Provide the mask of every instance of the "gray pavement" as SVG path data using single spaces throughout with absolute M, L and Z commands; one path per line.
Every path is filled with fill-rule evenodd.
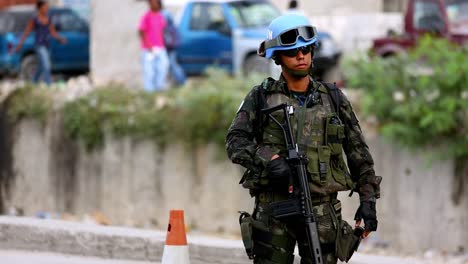
M 160 263 L 163 252 L 166 232 L 131 228 L 98 226 L 55 220 L 44 220 L 29 218 L 8 217 L 0 216 L 0 264 L 141 264 Z M 247 264 L 252 263 L 246 256 L 241 241 L 198 235 L 188 235 L 190 260 L 191 264 Z M 468 255 L 453 257 L 444 256 L 423 258 L 423 256 L 415 257 L 370 255 L 364 249 L 354 254 L 349 264 L 468 264 Z M 297 257 L 295 263 L 299 262 Z
M 424 262 L 419 260 L 413 259 L 405 259 L 400 257 L 388 256 L 380 256 L 361 254 L 356 253 L 348 263 L 349 264 L 404 264 L 435 264 L 439 262 Z
M 38 252 L 16 251 L 6 251 L 2 250 L 0 253 L 0 263 L 5 264 L 158 264 L 161 262 L 151 262 L 131 261 L 125 260 L 105 259 L 93 257 L 84 257 L 68 255 L 57 254 L 45 252 Z
M 47 252 L 34 252 L 10 250 L 0 250 L 0 263 L 5 264 L 160 264 L 160 262 L 134 261 L 125 260 L 107 259 L 69 255 L 59 254 Z M 384 264 L 423 264 L 428 263 L 432 264 L 439 263 L 445 263 L 443 262 L 434 262 L 432 261 L 424 262 L 412 259 L 406 259 L 389 256 L 376 256 L 361 254 L 356 254 L 348 264 L 377 264 L 375 263 Z

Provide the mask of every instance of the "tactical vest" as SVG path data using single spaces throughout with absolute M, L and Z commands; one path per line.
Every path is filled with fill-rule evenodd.
M 297 99 L 289 97 L 281 92 L 266 93 L 266 107 L 269 108 L 284 103 L 294 106 L 294 113 L 290 117 L 290 121 L 295 139 L 298 145 L 299 152 L 306 155 L 308 159 L 307 169 L 309 177 L 311 192 L 326 195 L 340 191 L 349 190 L 353 188 L 353 182 L 347 167 L 343 159 L 343 151 L 342 144 L 345 137 L 344 125 L 341 122 L 332 105 L 331 98 L 326 87 L 322 84 L 314 83 L 318 88 L 315 97 L 307 96 L 308 100 L 314 100 L 313 104 L 307 101 L 300 105 Z M 272 121 L 264 123 L 262 144 L 268 145 L 282 156 L 287 156 L 282 129 Z M 278 121 L 282 122 L 285 118 L 280 110 L 272 114 Z M 265 170 L 260 177 L 264 179 L 269 179 Z

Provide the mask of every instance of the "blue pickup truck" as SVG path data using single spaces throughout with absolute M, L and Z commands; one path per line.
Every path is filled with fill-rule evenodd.
M 255 72 L 270 73 L 274 72 L 275 65 L 263 58 L 259 57 L 256 53 L 259 43 L 266 38 L 267 27 L 272 20 L 282 14 L 271 2 L 265 0 L 192 0 L 185 5 L 180 16 L 178 27 L 182 37 L 181 45 L 177 51 L 179 63 L 189 75 L 201 75 L 207 67 L 214 64 L 233 73 L 246 73 Z M 319 78 L 328 70 L 336 65 L 342 52 L 334 43 L 330 34 L 320 31 L 318 35 L 320 46 L 314 57 L 315 73 Z
M 0 11 L 0 75 L 18 75 L 25 80 L 31 80 L 37 66 L 37 60 L 34 51 L 34 33 L 31 33 L 25 41 L 22 49 L 17 53 L 13 52 L 17 45 L 28 22 L 35 14 L 35 10 L 33 7 L 27 8 L 11 8 Z M 48 11 L 58 32 L 67 39 L 67 44 L 63 45 L 52 38 L 50 48 L 51 52 L 52 72 L 85 72 L 89 70 L 89 27 L 87 22 L 70 9 L 64 8 L 52 8 Z

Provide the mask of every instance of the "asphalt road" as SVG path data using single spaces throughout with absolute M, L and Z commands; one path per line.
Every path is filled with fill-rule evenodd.
M 67 255 L 44 252 L 32 252 L 9 250 L 0 250 L 0 263 L 3 264 L 162 264 L 159 262 L 149 262 L 124 260 L 108 259 L 104 259 L 93 257 L 84 257 Z M 411 259 L 393 256 L 378 256 L 356 253 L 348 264 L 429 264 L 463 264 L 468 263 L 462 259 L 450 261 L 441 259 L 437 260 L 431 260 Z M 198 262 L 194 262 L 190 264 L 203 264 Z M 346 264 L 343 262 L 337 262 L 341 264 Z
M 5 251 L 1 250 L 0 253 L 0 263 L 3 264 L 160 264 L 160 262 L 152 262 L 130 261 L 125 260 L 103 259 L 91 257 L 82 257 L 49 253 L 36 252 L 14 251 Z

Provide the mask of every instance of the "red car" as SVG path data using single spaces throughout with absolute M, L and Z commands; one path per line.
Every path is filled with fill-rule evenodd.
M 419 37 L 427 33 L 431 33 L 443 38 L 446 38 L 451 41 L 460 45 L 468 46 L 468 0 L 409 0 L 404 20 L 404 31 L 403 35 L 395 36 L 391 35 L 383 38 L 375 39 L 373 43 L 372 51 L 376 54 L 383 57 L 390 56 L 403 51 L 415 44 Z

